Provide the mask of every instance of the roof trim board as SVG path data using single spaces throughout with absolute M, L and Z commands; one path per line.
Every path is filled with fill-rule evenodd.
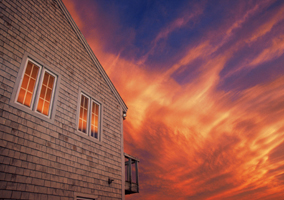
M 107 83 L 113 93 L 120 104 L 123 110 L 123 111 L 127 112 L 127 108 L 128 109 L 125 103 L 118 92 L 113 84 L 105 71 L 93 52 L 82 33 L 81 32 L 65 6 L 61 0 L 56 0 L 59 6 L 63 12 L 65 16 L 75 32 L 78 37 L 82 43 L 82 44 L 86 50 L 92 60 L 97 67 L 99 71 Z

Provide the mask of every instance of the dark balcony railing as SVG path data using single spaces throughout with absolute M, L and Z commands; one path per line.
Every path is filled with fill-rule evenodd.
M 139 159 L 136 158 L 125 153 L 124 152 L 125 160 L 125 194 L 139 193 L 139 184 L 138 169 L 138 165 Z

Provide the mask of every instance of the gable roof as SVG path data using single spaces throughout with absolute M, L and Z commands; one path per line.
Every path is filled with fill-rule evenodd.
M 128 109 L 125 103 L 118 92 L 108 76 L 100 63 L 93 52 L 82 33 L 81 32 L 73 19 L 65 6 L 61 0 L 56 0 L 59 6 L 70 24 L 86 50 L 92 60 L 97 67 L 102 76 L 107 83 L 113 93 L 120 104 L 123 110 L 123 111 L 127 112 L 127 108 Z

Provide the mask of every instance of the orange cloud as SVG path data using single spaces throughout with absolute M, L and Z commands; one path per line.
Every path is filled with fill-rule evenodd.
M 284 126 L 283 122 L 284 114 L 284 75 L 280 75 L 276 80 L 260 84 L 238 92 L 232 91 L 225 92 L 216 88 L 220 81 L 220 72 L 235 53 L 250 41 L 252 45 L 279 23 L 274 16 L 266 23 L 268 28 L 260 32 L 261 28 L 253 30 L 251 35 L 241 38 L 224 51 L 220 50 L 230 37 L 235 34 L 233 30 L 240 28 L 254 13 L 259 12 L 257 5 L 242 18 L 233 22 L 225 28 L 220 29 L 220 34 L 228 35 L 212 46 L 213 37 L 201 42 L 195 46 L 189 46 L 183 57 L 166 71 L 153 71 L 141 67 L 141 60 L 128 59 L 103 50 L 104 43 L 95 37 L 98 33 L 93 29 L 93 37 L 86 38 L 120 93 L 125 100 L 129 108 L 127 119 L 124 123 L 125 137 L 125 151 L 141 159 L 140 165 L 141 193 L 137 195 L 131 195 L 126 199 L 259 199 L 278 199 L 284 196 L 283 188 L 284 184 Z M 271 45 L 259 53 L 255 58 L 251 59 L 248 66 L 258 67 L 262 63 L 270 61 L 283 55 L 283 34 L 277 33 L 271 37 Z M 204 61 L 199 68 L 199 76 L 187 84 L 181 85 L 171 76 L 176 72 L 183 73 L 183 66 L 190 64 L 198 58 Z M 169 24 L 167 28 L 157 35 L 153 43 L 153 50 L 156 42 L 163 38 L 192 19 L 192 15 L 188 15 Z M 77 11 L 70 9 L 72 16 Z M 244 66 L 239 66 L 236 70 L 240 70 Z M 279 12 L 274 15 L 279 16 Z

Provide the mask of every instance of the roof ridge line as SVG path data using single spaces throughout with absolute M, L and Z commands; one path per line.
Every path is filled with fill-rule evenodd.
M 83 35 L 75 22 L 67 9 L 62 1 L 63 0 L 56 0 L 59 6 L 63 12 L 68 21 L 78 37 L 82 43 L 87 52 L 94 63 L 97 67 L 99 71 L 107 83 L 111 90 L 114 94 L 120 104 L 121 104 L 123 111 L 127 112 L 127 110 L 128 108 L 120 95 L 112 82 L 104 69 L 96 57 L 94 53 L 87 42 L 84 36 Z

